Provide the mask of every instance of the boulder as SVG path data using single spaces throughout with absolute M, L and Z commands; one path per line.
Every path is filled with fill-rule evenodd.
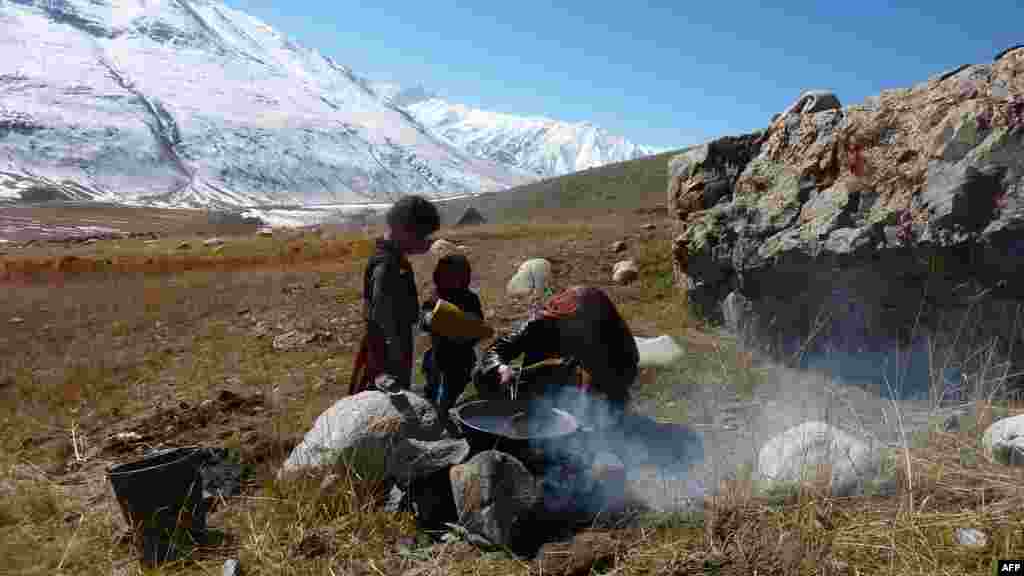
M 506 292 L 511 295 L 522 295 L 542 293 L 551 270 L 550 262 L 542 258 L 535 258 L 524 261 L 513 276 L 507 283 Z
M 760 450 L 758 456 L 758 472 L 766 487 L 782 484 L 809 482 L 822 479 L 818 474 L 830 471 L 831 493 L 836 496 L 847 496 L 858 492 L 867 481 L 877 478 L 880 461 L 879 454 L 873 452 L 867 442 L 823 422 L 805 422 L 769 440 Z
M 625 285 L 634 282 L 639 276 L 639 270 L 635 261 L 631 260 L 626 260 L 616 263 L 613 268 L 612 277 L 614 282 Z
M 983 434 L 982 443 L 984 453 L 991 458 L 1004 464 L 1016 466 L 1024 466 L 1024 415 L 1019 415 L 998 420 L 988 427 Z
M 387 466 L 388 476 L 404 486 L 417 479 L 425 478 L 433 474 L 464 462 L 470 453 L 470 446 L 466 440 L 445 439 L 433 441 L 425 441 L 412 438 L 406 438 L 399 441 L 390 452 Z
M 984 361 L 972 352 L 994 341 L 998 358 L 1011 360 L 1018 374 L 1024 353 L 1014 329 L 1015 309 L 1024 294 L 1024 277 L 1014 273 L 1024 239 L 1024 98 L 1024 49 L 1007 52 L 992 64 L 966 66 L 934 77 L 911 89 L 886 91 L 862 105 L 839 108 L 821 95 L 798 106 L 800 113 L 783 114 L 765 130 L 716 140 L 687 150 L 669 160 L 668 202 L 675 221 L 672 254 L 675 280 L 699 313 L 723 322 L 723 300 L 732 293 L 745 300 L 742 324 L 759 349 L 778 360 L 798 359 L 802 368 L 820 368 L 841 382 L 895 382 L 893 392 L 904 398 L 929 395 L 928 349 L 937 347 L 951 363 L 962 362 L 965 373 L 980 371 Z M 960 327 L 976 326 L 967 338 Z
M 475 208 L 469 205 L 457 221 L 455 225 L 458 226 L 467 226 L 485 224 L 486 220 L 480 212 Z
M 312 427 L 283 463 L 279 476 L 307 468 L 349 466 L 366 478 L 385 479 L 390 453 L 406 439 L 440 440 L 437 414 L 429 402 L 418 395 L 407 391 L 396 396 L 373 390 L 343 398 L 335 403 L 318 417 Z
M 479 453 L 467 462 L 454 467 L 450 471 L 451 487 L 460 523 L 469 531 L 485 538 L 494 545 L 517 549 L 521 547 L 524 541 L 530 539 L 528 521 L 531 509 L 537 504 L 539 497 L 537 482 L 522 463 L 509 454 L 491 450 Z

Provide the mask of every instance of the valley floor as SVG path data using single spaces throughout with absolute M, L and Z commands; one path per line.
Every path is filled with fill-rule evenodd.
M 376 509 L 357 484 L 327 495 L 316 485 L 279 485 L 272 480 L 277 467 L 319 414 L 343 394 L 360 334 L 362 268 L 375 230 L 278 231 L 273 238 L 256 236 L 253 229 L 219 229 L 189 213 L 104 211 L 75 214 L 34 210 L 32 218 L 57 223 L 117 224 L 125 232 L 159 231 L 161 237 L 101 240 L 90 244 L 0 245 L 3 280 L 0 307 L 0 554 L 11 574 L 132 574 L 137 570 L 105 472 L 106 467 L 156 446 L 203 444 L 230 448 L 253 473 L 241 496 L 222 503 L 210 522 L 230 535 L 226 542 L 167 572 L 216 573 L 226 557 L 239 557 L 247 574 L 431 574 L 588 573 L 592 562 L 575 572 L 554 552 L 530 563 L 456 542 L 427 547 L 416 540 L 412 518 Z M 524 259 L 543 256 L 553 263 L 553 289 L 587 282 L 607 289 L 638 337 L 670 334 L 684 346 L 685 358 L 675 367 L 643 370 L 636 395 L 638 410 L 703 432 L 707 462 L 692 470 L 714 494 L 701 519 L 671 513 L 649 514 L 627 527 L 594 527 L 595 540 L 578 542 L 577 558 L 593 555 L 601 572 L 626 574 L 713 573 L 947 574 L 988 573 L 994 559 L 1024 556 L 1021 473 L 961 453 L 977 450 L 977 434 L 933 434 L 912 451 L 894 494 L 839 501 L 810 487 L 775 503 L 755 497 L 747 466 L 756 444 L 801 419 L 888 409 L 873 400 L 834 399 L 813 377 L 767 367 L 688 315 L 671 279 L 669 221 L 652 212 L 549 214 L 547 219 L 442 230 L 439 236 L 467 246 L 487 318 L 500 332 L 522 319 L 526 304 L 504 295 L 504 285 Z M 627 257 L 639 262 L 640 280 L 626 287 L 611 283 L 611 266 Z M 978 527 L 990 535 L 987 546 L 969 549 L 952 541 L 958 527 Z M 413 260 L 421 294 L 429 292 L 431 258 Z M 686 488 L 633 469 L 634 482 L 660 486 L 667 493 Z M 613 254 L 610 244 L 624 239 L 626 251 Z M 203 245 L 213 235 L 223 239 L 223 245 Z M 6 218 L 29 216 L 2 209 Z

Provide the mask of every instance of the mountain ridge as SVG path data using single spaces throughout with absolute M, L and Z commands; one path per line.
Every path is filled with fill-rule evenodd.
M 33 198 L 110 202 L 171 207 L 223 207 L 391 202 L 402 194 L 418 193 L 437 198 L 506 190 L 591 163 L 609 163 L 648 148 L 626 146 L 587 123 L 576 125 L 551 120 L 553 127 L 577 126 L 555 143 L 543 136 L 553 129 L 524 135 L 522 128 L 535 120 L 494 112 L 509 132 L 478 127 L 473 136 L 428 124 L 424 103 L 440 106 L 437 95 L 423 88 L 376 83 L 335 60 L 289 38 L 258 19 L 213 0 L 14 0 L 0 5 L 0 48 L 15 64 L 13 71 L 0 75 L 0 201 Z M 571 141 L 578 131 L 584 144 Z

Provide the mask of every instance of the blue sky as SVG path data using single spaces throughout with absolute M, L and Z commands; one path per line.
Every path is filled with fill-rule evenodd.
M 314 48 L 373 80 L 423 85 L 451 100 L 487 110 L 596 123 L 635 142 L 662 147 L 675 147 L 762 127 L 805 89 L 832 88 L 843 103 L 856 103 L 884 89 L 906 87 L 958 64 L 989 62 L 998 51 L 1024 40 L 1024 2 L 1013 0 L 977 2 L 885 2 L 869 0 L 850 2 L 787 1 L 773 3 L 731 1 L 634 3 L 563 0 L 559 2 L 430 0 L 413 2 L 313 0 L 228 0 L 227 4 L 259 18 L 301 44 Z

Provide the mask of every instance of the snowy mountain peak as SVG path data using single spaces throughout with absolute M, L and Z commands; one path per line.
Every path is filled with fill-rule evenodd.
M 0 72 L 0 199 L 58 198 L 169 206 L 263 206 L 387 202 L 403 194 L 418 193 L 438 198 L 504 189 L 551 176 L 653 153 L 586 122 L 573 124 L 548 119 L 487 112 L 447 102 L 423 87 L 371 82 L 348 67 L 288 39 L 267 24 L 213 0 L 0 0 L 0 49 L 8 66 Z
M 514 166 L 542 177 L 558 176 L 611 163 L 629 160 L 662 152 L 654 147 L 637 145 L 588 121 L 574 123 L 556 120 L 541 116 L 520 116 L 472 108 L 435 97 L 404 106 L 415 119 L 459 148 L 479 157 Z
M 313 204 L 388 200 L 405 193 L 421 193 L 436 197 L 502 189 L 527 182 L 534 178 L 521 170 L 471 156 L 432 133 L 405 111 L 378 97 L 370 82 L 343 66 L 282 36 L 263 22 L 211 0 L 18 0 L 0 3 L 0 51 L 11 65 L 0 77 L 0 199 L 45 193 L 57 197 L 176 206 Z

